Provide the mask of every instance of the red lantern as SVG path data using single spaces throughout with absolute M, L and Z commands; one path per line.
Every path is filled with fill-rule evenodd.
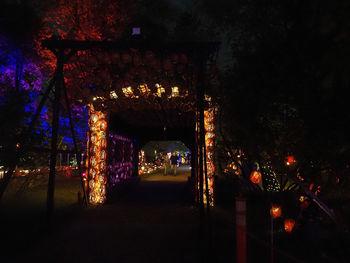
M 255 170 L 255 171 L 252 172 L 250 176 L 250 179 L 253 183 L 258 184 L 261 180 L 262 177 L 261 172 Z
M 285 160 L 285 164 L 288 166 L 290 166 L 294 164 L 295 163 L 295 159 L 293 155 L 290 155 L 286 157 Z
M 304 200 L 306 201 L 301 202 L 300 207 L 303 209 L 307 209 L 311 203 L 312 202 L 308 199 Z
M 288 218 L 284 220 L 284 227 L 285 231 L 289 233 L 292 232 L 293 229 L 295 225 L 295 220 L 290 218 Z
M 282 210 L 280 206 L 276 205 L 273 204 L 270 209 L 270 214 L 273 218 L 277 218 L 281 216 L 282 212 Z

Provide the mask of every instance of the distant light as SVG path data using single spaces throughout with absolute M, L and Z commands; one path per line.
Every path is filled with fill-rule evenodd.
M 133 27 L 132 30 L 132 35 L 141 35 L 141 28 L 139 27 Z
M 118 97 L 117 92 L 116 94 L 116 90 L 115 92 L 114 90 L 110 92 L 110 98 L 113 99 L 117 99 Z

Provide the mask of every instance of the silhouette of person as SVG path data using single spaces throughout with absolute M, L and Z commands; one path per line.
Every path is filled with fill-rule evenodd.
M 173 168 L 174 175 L 176 175 L 176 170 L 179 158 L 178 157 L 175 152 L 174 152 L 171 157 L 170 159 L 171 165 L 172 170 Z

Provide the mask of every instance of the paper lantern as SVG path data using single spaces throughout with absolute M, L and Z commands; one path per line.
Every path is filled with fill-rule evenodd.
M 279 205 L 275 205 L 273 204 L 270 209 L 270 214 L 273 218 L 277 218 L 281 216 L 282 212 L 282 210 L 280 206 Z
M 290 155 L 285 158 L 285 163 L 287 166 L 291 166 L 291 165 L 295 164 L 295 159 L 293 155 Z
M 303 209 L 307 209 L 311 203 L 312 202 L 308 199 L 304 200 L 302 203 L 301 201 L 300 207 Z
M 291 233 L 295 225 L 295 220 L 290 218 L 288 218 L 284 220 L 284 227 L 285 231 L 290 233 L 290 231 Z
M 258 184 L 261 180 L 262 176 L 260 171 L 256 171 L 256 170 L 252 172 L 250 176 L 250 179 L 253 183 Z

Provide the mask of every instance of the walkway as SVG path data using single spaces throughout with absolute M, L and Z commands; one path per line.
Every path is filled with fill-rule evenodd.
M 58 232 L 37 246 L 35 250 L 25 257 L 26 261 L 32 258 L 37 262 L 115 262 L 121 263 L 126 262 L 200 262 L 200 254 L 198 237 L 199 219 L 197 210 L 189 201 L 187 183 L 190 172 L 188 168 L 178 170 L 178 176 L 157 174 L 145 177 L 137 184 L 133 186 L 127 194 L 112 204 L 108 204 L 101 207 L 93 207 L 86 210 L 62 231 Z M 19 256 L 18 261 L 24 260 Z

